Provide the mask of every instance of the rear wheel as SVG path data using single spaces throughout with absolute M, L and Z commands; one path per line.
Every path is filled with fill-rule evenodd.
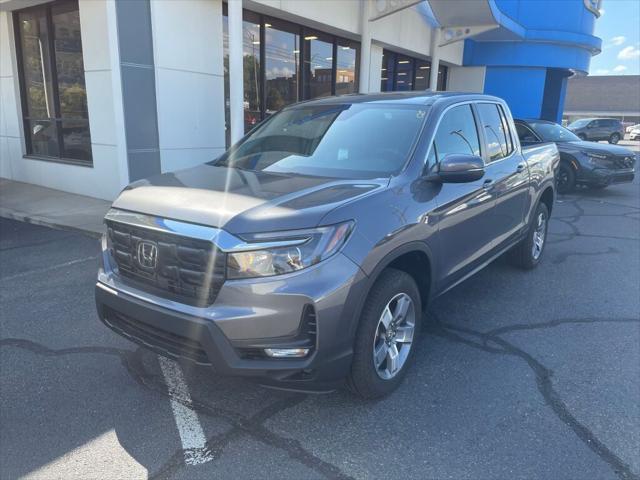
M 510 253 L 510 257 L 511 263 L 520 268 L 527 269 L 535 268 L 541 260 L 546 242 L 549 215 L 549 211 L 547 207 L 544 203 L 540 202 L 537 207 L 526 236 Z
M 405 272 L 393 269 L 387 269 L 381 275 L 368 294 L 360 319 L 355 340 L 352 367 L 347 383 L 353 392 L 364 398 L 378 398 L 395 390 L 402 380 L 413 357 L 414 345 L 419 335 L 422 311 L 419 289 L 412 277 Z
M 612 144 L 616 144 L 618 143 L 620 139 L 620 135 L 618 133 L 615 133 L 611 134 L 608 140 L 609 143 Z
M 557 179 L 557 188 L 559 193 L 564 194 L 571 192 L 575 187 L 576 177 L 574 169 L 566 162 L 562 161 L 560 164 Z

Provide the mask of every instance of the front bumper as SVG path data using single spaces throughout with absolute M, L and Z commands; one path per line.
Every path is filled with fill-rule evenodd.
M 100 270 L 95 291 L 97 310 L 102 321 L 111 329 L 131 340 L 162 355 L 212 366 L 218 374 L 258 378 L 260 383 L 302 390 L 330 390 L 340 385 L 350 369 L 353 340 L 349 334 L 358 316 L 357 307 L 366 287 L 366 278 L 359 268 L 344 255 L 339 254 L 311 268 L 292 274 L 261 279 L 226 281 L 213 304 L 204 308 L 177 303 L 134 288 L 122 282 L 110 267 L 108 253 L 103 252 L 104 268 Z M 300 342 L 308 342 L 305 319 L 311 310 L 315 321 L 314 344 L 307 357 L 280 359 L 260 355 L 266 347 L 284 348 L 300 346 Z
M 633 182 L 635 175 L 635 168 L 621 169 L 591 168 L 583 168 L 579 172 L 577 180 L 580 184 L 603 186 L 607 185 Z

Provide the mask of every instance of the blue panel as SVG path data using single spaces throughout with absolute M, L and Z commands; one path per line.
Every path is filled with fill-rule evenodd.
M 508 104 L 515 118 L 540 118 L 541 108 L 543 100 L 546 75 L 546 68 L 501 67 L 487 67 L 485 78 L 484 93 L 502 97 Z
M 594 30 L 595 15 L 585 8 L 583 0 L 494 0 L 496 5 L 501 12 L 517 22 L 527 29 L 557 30 L 567 32 L 582 33 L 591 35 Z
M 591 58 L 601 50 L 601 40 L 593 35 L 597 15 L 586 8 L 583 0 L 486 0 L 499 26 L 493 37 L 490 31 L 480 36 L 485 41 L 466 40 L 463 55 L 463 66 L 486 66 L 485 92 L 505 99 L 516 117 L 544 118 L 557 121 L 561 118 L 566 90 L 566 78 L 574 72 L 587 74 Z M 520 41 L 504 41 L 504 32 L 521 39 Z M 456 2 L 451 2 L 451 8 L 456 8 Z
M 570 69 L 582 72 L 586 74 L 590 65 L 591 54 L 589 50 L 577 47 L 547 43 L 521 42 L 476 42 L 472 40 L 466 40 L 463 61 L 465 66 L 509 66 L 546 67 Z

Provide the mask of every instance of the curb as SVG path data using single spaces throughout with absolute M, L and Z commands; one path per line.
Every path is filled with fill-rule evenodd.
M 23 213 L 0 208 L 0 217 L 2 218 L 19 221 L 39 226 L 46 227 L 58 230 L 65 230 L 79 233 L 98 239 L 100 239 L 103 233 L 88 229 L 57 223 L 49 220 L 43 217 L 35 216 L 30 216 Z

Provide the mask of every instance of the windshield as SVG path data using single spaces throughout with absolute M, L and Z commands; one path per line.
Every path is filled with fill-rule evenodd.
M 542 122 L 529 122 L 528 124 L 543 141 L 548 142 L 561 142 L 580 141 L 580 138 L 567 129 L 558 124 Z
M 284 110 L 272 117 L 213 163 L 220 166 L 279 173 L 292 173 L 343 178 L 374 178 L 387 177 L 400 171 L 404 165 L 423 124 L 428 107 L 411 105 L 359 104 L 335 104 L 318 106 L 302 106 Z
M 568 127 L 573 128 L 580 128 L 585 126 L 592 120 L 588 119 L 580 119 L 582 120 L 577 120 L 568 125 Z

